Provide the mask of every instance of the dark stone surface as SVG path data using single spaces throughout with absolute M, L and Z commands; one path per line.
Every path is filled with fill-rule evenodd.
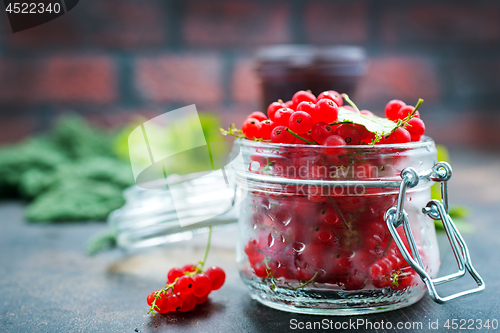
M 208 265 L 217 264 L 227 271 L 227 281 L 221 290 L 211 294 L 210 301 L 189 313 L 149 316 L 146 301 L 147 294 L 161 286 L 170 267 L 197 261 L 202 258 L 204 237 L 199 237 L 193 241 L 128 253 L 116 250 L 91 257 L 86 256 L 85 245 L 89 238 L 104 228 L 103 224 L 66 224 L 39 226 L 27 224 L 23 218 L 24 205 L 17 202 L 0 202 L 0 332 L 227 332 L 291 332 L 290 320 L 295 319 L 302 322 L 320 322 L 325 319 L 334 323 L 364 320 L 374 323 L 391 322 L 393 329 L 379 329 L 378 332 L 401 332 L 405 329 L 396 329 L 397 323 L 423 323 L 423 329 L 414 331 L 430 331 L 429 322 L 439 321 L 439 332 L 448 331 L 443 326 L 447 319 L 468 320 L 466 327 L 474 320 L 500 320 L 500 291 L 498 257 L 500 226 L 498 219 L 500 208 L 498 197 L 498 160 L 492 158 L 481 165 L 481 171 L 472 184 L 467 176 L 475 164 L 466 158 L 457 160 L 451 186 L 453 203 L 467 203 L 471 210 L 470 220 L 474 225 L 474 233 L 463 234 L 472 256 L 474 266 L 487 283 L 485 293 L 444 305 L 437 305 L 427 295 L 415 305 L 399 310 L 380 314 L 351 317 L 308 316 L 282 312 L 265 307 L 250 299 L 244 285 L 239 279 L 234 261 L 234 252 L 231 246 L 215 237 L 208 261 Z M 441 274 L 453 271 L 456 266 L 444 234 L 439 234 L 442 263 Z M 450 288 L 475 287 L 470 278 L 457 281 Z M 437 290 L 445 291 L 451 289 L 441 287 Z

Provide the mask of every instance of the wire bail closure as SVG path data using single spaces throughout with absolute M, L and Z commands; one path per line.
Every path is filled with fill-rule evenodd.
M 473 294 L 481 292 L 486 288 L 483 280 L 472 265 L 468 249 L 464 240 L 450 217 L 448 213 L 448 188 L 447 183 L 452 175 L 452 170 L 450 165 L 445 162 L 438 162 L 433 168 L 421 176 L 411 167 L 404 169 L 401 174 L 402 179 L 400 186 L 397 205 L 389 208 L 384 215 L 388 228 L 396 244 L 407 262 L 420 276 L 423 281 L 426 285 L 430 296 L 436 303 L 443 304 L 453 300 Z M 407 188 L 412 188 L 418 185 L 420 178 L 427 178 L 441 183 L 441 191 L 442 201 L 435 200 L 431 200 L 426 206 L 422 208 L 422 212 L 435 220 L 441 220 L 450 243 L 458 265 L 458 271 L 448 275 L 434 279 L 432 279 L 426 271 L 419 254 L 417 248 L 409 223 L 407 214 L 404 210 Z M 476 288 L 459 292 L 445 297 L 440 296 L 436 291 L 435 286 L 453 281 L 464 276 L 467 271 L 470 274 L 477 284 Z M 403 225 L 406 237 L 410 246 L 411 254 L 407 250 L 401 238 L 395 229 L 401 225 Z

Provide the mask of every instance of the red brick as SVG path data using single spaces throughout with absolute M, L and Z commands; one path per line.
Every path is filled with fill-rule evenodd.
M 116 70 L 111 59 L 101 56 L 54 56 L 43 60 L 23 60 L 1 59 L 0 64 L 0 101 L 22 103 L 112 103 L 116 98 Z
M 218 58 L 214 56 L 178 55 L 165 55 L 156 57 L 145 57 L 136 61 L 135 68 L 135 81 L 136 87 L 140 95 L 149 101 L 156 102 L 207 103 L 220 103 L 223 97 L 222 80 L 221 75 L 222 65 Z
M 308 2 L 306 6 L 307 10 L 305 16 L 306 35 L 309 41 L 315 43 L 357 43 L 364 42 L 367 37 L 367 14 L 368 14 L 366 2 L 362 1 L 350 2 L 338 2 L 316 1 L 314 2 Z
M 463 3 L 450 2 L 446 3 L 436 3 L 428 2 L 422 3 L 414 2 L 410 7 L 400 4 L 393 4 L 382 16 L 382 35 L 385 42 L 390 44 L 402 42 L 421 43 L 442 43 L 446 44 L 459 42 L 482 43 L 497 42 L 500 38 L 500 5 L 496 3 L 473 2 Z
M 288 30 L 289 10 L 286 2 L 264 4 L 259 2 L 241 1 L 224 1 L 220 2 L 210 1 L 191 1 L 187 4 L 186 15 L 184 26 L 185 38 L 189 44 L 210 46 L 219 45 L 257 45 L 262 44 L 285 43 L 290 42 L 290 35 Z
M 236 63 L 233 72 L 231 89 L 232 87 L 233 100 L 237 102 L 247 102 L 256 105 L 260 102 L 261 96 L 260 82 L 255 71 L 256 62 L 246 59 L 245 60 L 241 60 Z
M 361 108 L 364 104 L 371 105 L 384 106 L 390 99 L 400 99 L 409 104 L 415 104 L 420 97 L 428 102 L 438 100 L 440 91 L 437 74 L 428 60 L 416 57 L 390 56 L 379 58 L 372 58 L 368 71 L 365 77 L 361 79 L 357 91 L 356 98 Z
M 86 27 L 87 32 L 92 34 L 91 39 L 98 45 L 128 48 L 133 47 L 159 45 L 164 41 L 166 28 L 161 1 L 132 1 L 116 0 L 108 1 L 94 1 L 91 6 L 87 6 L 88 13 L 79 13 L 83 18 L 92 20 L 92 24 L 96 27 Z

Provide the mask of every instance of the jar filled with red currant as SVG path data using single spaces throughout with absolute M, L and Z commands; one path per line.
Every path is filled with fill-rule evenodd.
M 451 167 L 446 163 L 438 162 L 436 148 L 432 139 L 421 134 L 412 141 L 417 126 L 406 135 L 409 120 L 415 116 L 418 105 L 400 118 L 385 120 L 366 113 L 341 107 L 332 115 L 333 109 L 340 101 L 324 110 L 320 97 L 312 102 L 312 95 L 308 104 L 313 120 L 291 108 L 278 109 L 277 113 L 269 112 L 270 116 L 254 113 L 244 122 L 240 133 L 234 127 L 224 133 L 239 136 L 233 147 L 243 161 L 233 170 L 236 186 L 247 192 L 239 206 L 239 238 L 237 254 L 240 276 L 249 289 L 251 297 L 266 305 L 279 310 L 310 314 L 352 315 L 387 311 L 411 305 L 421 299 L 427 290 L 435 302 L 442 303 L 484 290 L 484 282 L 472 266 L 466 245 L 448 215 L 447 182 L 451 176 Z M 440 259 L 433 220 L 442 220 L 460 269 L 456 273 L 438 278 Z M 467 271 L 475 280 L 478 288 L 443 297 L 437 293 L 435 286 L 464 276 Z M 443 201 L 431 200 L 430 187 L 435 182 L 441 182 Z M 379 136 L 376 129 L 384 124 L 394 129 Z M 280 119 L 282 115 L 288 117 L 288 126 Z M 391 101 L 388 106 L 393 109 L 395 102 Z

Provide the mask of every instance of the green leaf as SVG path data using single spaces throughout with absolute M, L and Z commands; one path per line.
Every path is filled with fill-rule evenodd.
M 338 122 L 349 122 L 365 126 L 367 130 L 373 133 L 380 135 L 387 134 L 396 128 L 397 124 L 389 119 L 376 116 L 366 116 L 346 109 L 340 106 L 338 116 Z

